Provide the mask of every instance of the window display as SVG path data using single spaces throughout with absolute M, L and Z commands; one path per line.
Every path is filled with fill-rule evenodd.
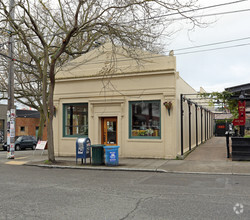
M 138 137 L 139 138 L 160 138 L 160 101 L 132 101 L 129 106 L 130 108 L 130 138 Z
M 88 104 L 84 103 L 85 104 L 64 104 L 64 136 L 87 136 L 88 134 Z

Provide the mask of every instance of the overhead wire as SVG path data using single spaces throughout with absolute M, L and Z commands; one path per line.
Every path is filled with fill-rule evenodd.
M 189 10 L 183 11 L 181 13 L 187 13 L 196 11 L 201 10 L 224 6 L 228 5 L 235 4 L 247 1 L 249 0 L 238 0 L 240 1 L 236 1 L 219 4 L 207 6 Z M 206 14 L 194 16 L 191 16 L 196 18 L 198 17 L 202 17 L 218 15 L 225 14 L 235 13 L 242 12 L 250 11 L 250 9 L 245 9 L 241 10 L 238 10 L 225 12 L 221 12 L 210 14 Z M 172 16 L 175 15 L 179 15 L 180 13 L 181 12 L 176 12 L 174 13 L 166 14 L 157 16 L 153 16 L 149 18 L 146 18 L 134 20 L 134 22 L 143 21 L 147 21 L 153 19 L 164 17 Z M 45 35 L 45 36 L 42 37 L 56 36 L 63 35 L 61 34 L 66 34 L 66 32 L 60 32 L 58 33 Z M 170 20 L 176 20 L 189 19 L 186 17 L 182 17 L 180 18 L 174 18 Z M 121 22 L 121 24 L 128 23 L 132 22 L 130 21 L 126 22 Z M 29 36 L 29 38 L 38 37 L 35 35 L 31 36 Z M 9 34 L 11 34 L 12 33 L 8 30 L 5 31 Z M 10 42 L 5 42 L 1 44 L 9 43 Z M 0 29 L 4 29 L 2 28 L 0 28 Z
M 154 16 L 150 18 L 144 19 L 139 19 L 135 20 L 136 22 L 140 21 L 144 21 L 153 19 L 165 17 L 169 16 L 178 15 L 181 13 L 183 14 L 186 13 L 193 12 L 201 10 L 211 9 L 212 8 L 224 6 L 228 5 L 235 4 L 247 1 L 249 0 L 240 0 L 238 1 L 230 2 L 219 4 L 207 6 L 194 9 L 192 9 L 184 11 L 178 12 L 167 14 L 162 15 Z M 130 21 L 126 22 L 123 23 L 129 23 Z M 202 14 L 201 16 L 203 16 Z
M 191 54 L 201 52 L 206 52 L 210 51 L 219 50 L 231 48 L 237 47 L 248 46 L 250 45 L 250 43 L 244 43 L 246 44 L 241 44 L 229 46 L 223 47 L 213 48 L 209 49 L 201 50 L 186 52 L 178 53 L 174 55 L 178 55 Z
M 246 37 L 248 38 L 244 38 L 226 41 L 213 43 L 204 45 L 200 45 L 192 47 L 182 48 L 174 50 L 175 51 L 177 51 L 191 49 L 208 46 L 210 46 L 227 43 L 232 42 L 249 39 L 250 37 Z M 223 6 L 239 3 L 244 2 L 249 0 L 240 0 L 238 1 L 229 2 L 215 5 L 213 5 L 204 7 L 190 10 L 184 11 L 181 13 L 186 13 L 204 9 L 206 9 Z M 194 51 L 188 52 L 178 53 L 175 55 L 180 55 L 193 53 L 210 51 L 215 50 L 225 49 L 228 48 L 244 46 L 248 46 L 250 44 L 248 43 L 246 44 L 236 45 L 225 47 L 208 49 L 204 50 Z M 250 11 L 250 9 L 246 9 L 242 10 L 238 10 L 226 12 L 222 12 L 204 15 L 199 15 L 195 17 L 201 17 L 218 15 L 225 14 L 243 12 Z M 29 66 L 33 68 L 36 68 L 36 66 L 30 64 L 16 59 L 14 59 L 2 53 L 0 53 L 0 56 L 4 56 L 5 57 Z M 178 12 L 175 13 L 162 15 L 150 18 L 147 19 L 150 19 L 164 17 L 179 14 Z M 44 36 L 44 37 L 53 36 L 58 36 L 66 33 L 64 32 L 59 32 L 61 33 L 53 34 L 49 34 Z M 9 43 L 10 42 L 5 42 L 0 44 L 1 46 Z M 176 20 L 179 19 L 188 19 L 186 18 L 175 18 Z M 146 19 L 142 19 L 141 20 L 137 20 L 137 21 L 148 20 Z M 34 36 L 30 36 L 30 38 L 36 37 L 35 34 Z M 159 55 L 159 57 L 162 56 L 166 56 L 164 55 Z
M 203 47 L 209 46 L 213 46 L 215 45 L 228 43 L 240 41 L 250 39 L 250 37 L 243 37 L 245 38 L 232 39 L 234 40 L 221 41 L 213 43 L 208 44 L 200 45 L 189 47 L 182 48 L 178 49 L 173 50 L 175 51 L 178 51 L 191 49 Z
M 240 41 L 246 40 L 250 39 L 250 37 L 243 37 L 245 38 L 240 38 L 231 40 L 223 41 L 207 44 L 194 46 L 192 47 L 180 48 L 172 51 L 180 51 L 198 48 L 211 46 L 223 44 Z M 190 51 L 177 53 L 174 55 L 182 55 L 195 53 L 212 51 L 216 50 L 220 50 L 225 49 L 237 47 L 248 46 L 250 45 L 250 43 L 242 43 L 244 44 L 230 45 L 232 46 L 219 47 L 201 50 Z M 36 68 L 36 66 L 19 60 L 18 59 L 14 59 L 2 53 L 0 53 L 0 56 L 2 56 L 9 59 L 13 59 L 13 61 L 16 61 L 25 65 L 29 66 L 33 68 Z M 118 62 L 123 61 L 127 61 L 131 59 L 132 58 L 125 58 L 123 59 L 117 59 Z M 100 61 L 96 62 L 89 62 L 89 64 L 95 64 L 102 63 L 105 61 Z M 155 56 L 153 57 L 164 57 L 167 55 L 163 54 L 160 54 Z M 152 58 L 149 56 L 144 56 L 143 59 L 150 58 Z M 171 52 L 169 51 L 168 51 L 166 52 Z

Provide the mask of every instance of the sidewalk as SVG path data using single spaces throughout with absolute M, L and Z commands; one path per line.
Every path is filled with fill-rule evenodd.
M 154 172 L 177 173 L 186 173 L 209 174 L 222 174 L 245 175 L 250 175 L 250 161 L 248 162 L 233 161 L 229 158 L 228 160 L 226 157 L 226 148 L 225 137 L 214 137 L 198 147 L 183 160 L 175 160 L 153 159 L 135 159 L 119 158 L 119 166 L 95 166 L 90 164 L 87 158 L 87 164 L 81 164 L 81 159 L 78 159 L 77 165 L 75 157 L 57 157 L 56 159 L 57 163 L 53 165 L 45 164 L 44 161 L 47 160 L 47 152 L 41 156 L 39 152 L 35 152 L 34 156 L 30 156 L 28 160 L 24 165 L 52 168 L 82 169 L 97 170 L 135 171 Z

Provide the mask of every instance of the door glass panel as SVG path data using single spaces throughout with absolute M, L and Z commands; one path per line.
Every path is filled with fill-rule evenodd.
M 107 121 L 107 144 L 116 144 L 116 121 Z
M 102 144 L 109 146 L 113 145 L 117 145 L 117 118 L 115 117 L 107 117 L 102 119 Z

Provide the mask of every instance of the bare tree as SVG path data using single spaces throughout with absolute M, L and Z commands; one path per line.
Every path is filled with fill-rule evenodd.
M 52 2 L 48 0 L 16 0 L 15 5 L 15 20 L 11 19 L 7 0 L 0 0 L 0 31 L 4 31 L 9 23 L 13 28 L 16 41 L 20 44 L 19 49 L 15 51 L 17 60 L 26 62 L 36 69 L 33 79 L 40 80 L 42 96 L 42 106 L 44 114 L 46 118 L 48 132 L 48 160 L 55 163 L 52 122 L 54 113 L 53 100 L 56 69 L 71 58 L 87 52 L 92 48 L 109 40 L 113 45 L 117 44 L 125 46 L 131 56 L 135 56 L 135 49 L 140 48 L 144 50 L 155 50 L 155 42 L 160 43 L 159 40 L 163 33 L 170 37 L 172 33 L 172 29 L 168 29 L 174 20 L 165 18 L 169 15 L 179 15 L 189 20 L 194 26 L 200 25 L 194 17 L 189 16 L 189 12 L 198 8 L 197 0 L 185 0 L 181 1 L 175 0 L 75 0 L 56 0 Z M 23 85 L 20 90 L 24 93 L 27 88 Z

